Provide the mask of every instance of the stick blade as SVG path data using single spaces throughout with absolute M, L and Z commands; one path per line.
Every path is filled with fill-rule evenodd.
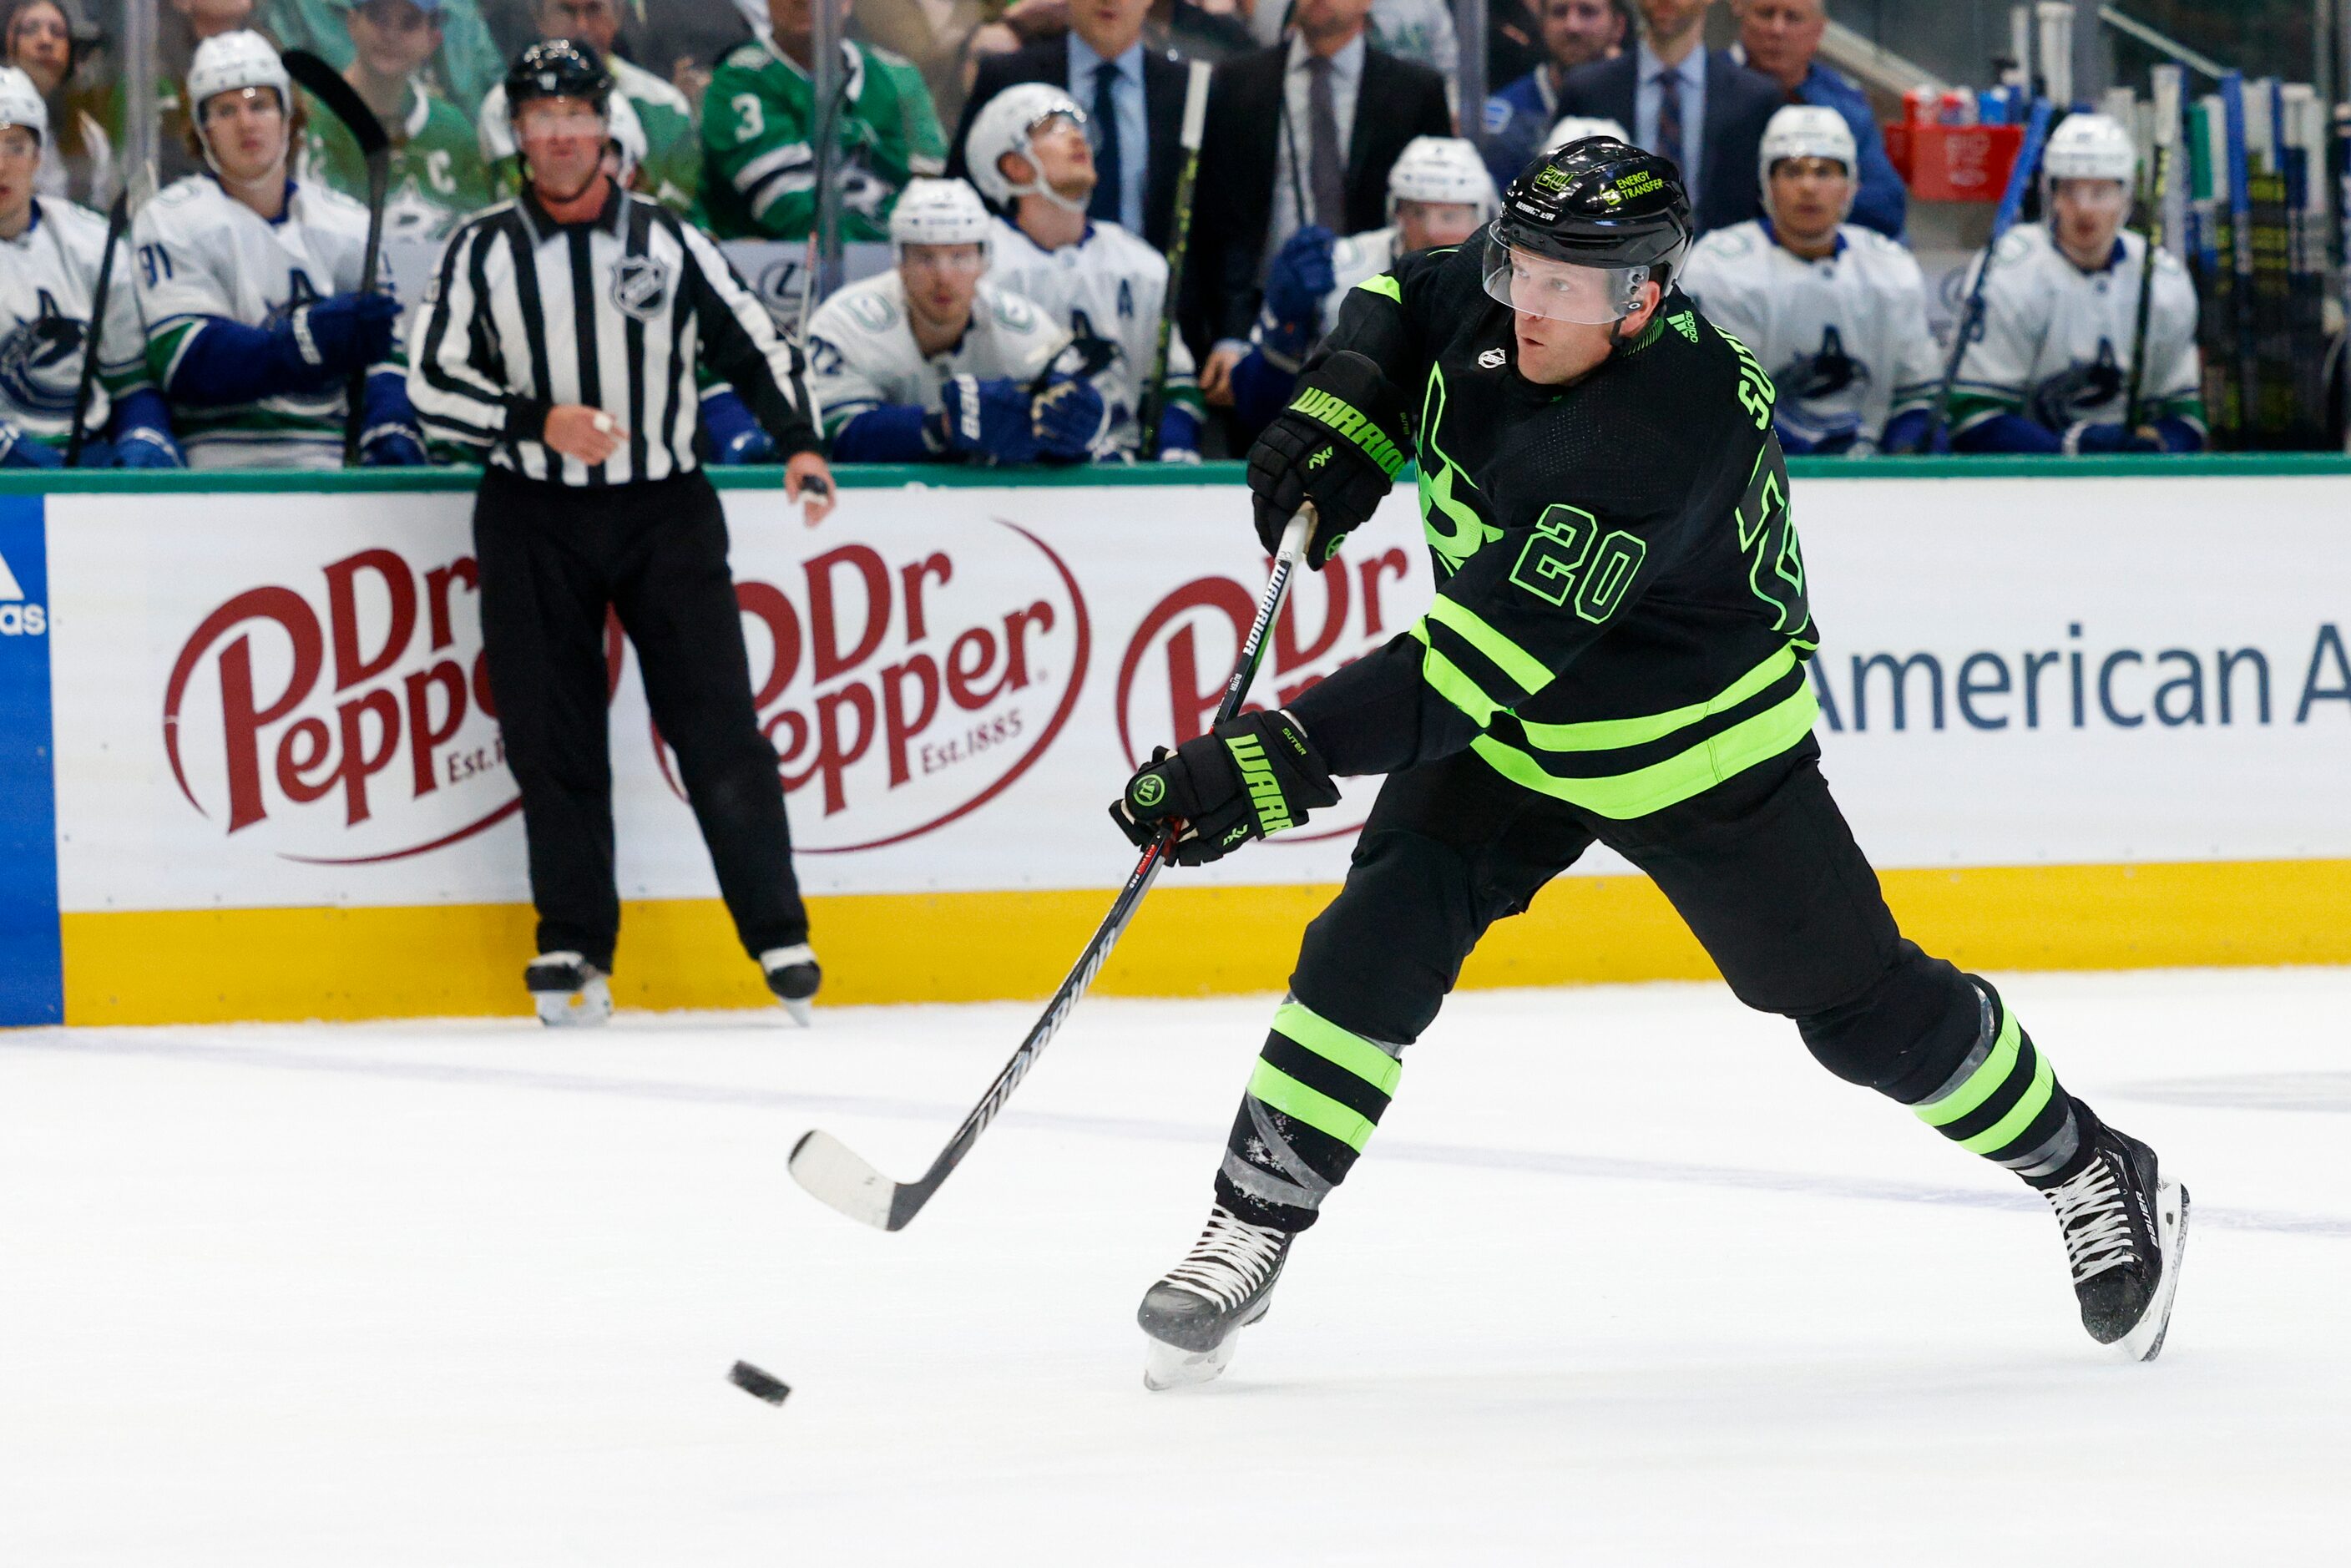
M 355 89 L 324 58 L 303 49 L 287 49 L 280 57 L 290 78 L 317 99 L 346 126 L 355 139 L 363 158 L 372 161 L 389 156 L 389 134 Z
M 819 1201 L 853 1219 L 883 1230 L 895 1231 L 912 1217 L 911 1211 L 902 1214 L 899 1196 L 903 1189 L 831 1135 L 820 1130 L 810 1130 L 799 1140 L 788 1159 L 788 1168 L 794 1180 Z

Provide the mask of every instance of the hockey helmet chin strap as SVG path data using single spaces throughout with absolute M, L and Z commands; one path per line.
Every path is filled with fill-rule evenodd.
M 1017 154 L 1027 161 L 1033 172 L 1031 179 L 1026 183 L 1015 183 L 1007 178 L 1008 190 L 1015 202 L 1022 195 L 1038 195 L 1072 215 L 1083 215 L 1089 209 L 1089 201 L 1082 199 L 1074 200 L 1059 193 L 1044 177 L 1041 160 L 1033 148 L 1033 134 L 1037 126 L 1050 119 L 1062 116 L 1058 110 L 1041 117 L 1025 131 Z

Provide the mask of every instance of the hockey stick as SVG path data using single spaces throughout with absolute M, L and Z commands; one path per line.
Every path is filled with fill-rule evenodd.
M 128 227 L 128 185 L 110 205 L 104 249 L 93 293 L 90 317 L 64 463 L 67 467 L 77 466 L 84 445 L 89 411 L 92 398 L 111 287 L 115 255 Z
M 305 50 L 289 48 L 281 57 L 289 76 L 337 117 L 352 135 L 365 161 L 369 187 L 369 221 L 360 295 L 371 295 L 376 288 L 389 176 L 390 138 L 381 122 L 352 87 L 320 57 Z M 343 446 L 343 466 L 358 466 L 368 368 L 364 363 L 351 371 L 346 390 L 347 413 Z
M 2139 429 L 2144 407 L 2145 371 L 2158 254 L 2165 238 L 2165 215 L 2173 144 L 2177 133 L 2182 71 L 2178 66 L 2158 66 L 2152 71 L 2154 156 L 2150 173 L 2144 254 L 2125 410 L 2124 429 L 2135 433 Z
M 1138 406 L 1143 461 L 1154 461 L 1159 455 L 1159 421 L 1169 369 L 1174 317 L 1178 310 L 1186 263 L 1191 212 L 1203 137 L 1211 67 L 1204 60 L 1190 63 L 1179 142 L 1183 153 L 1173 214 L 1173 231 L 1167 256 L 1168 272 L 1151 374 Z
M 825 261 L 822 254 L 823 214 L 838 136 L 838 115 L 849 86 L 848 73 L 842 72 L 815 118 L 814 166 L 817 182 L 817 204 L 811 221 L 801 282 L 796 329 L 803 344 L 807 341 L 810 320 L 817 302 L 818 277 Z
M 2053 107 L 2046 99 L 2034 102 L 2017 159 L 1995 214 L 1991 232 L 1978 273 L 1960 314 L 1937 396 L 1928 430 L 1919 450 L 1933 453 L 1948 427 L 1949 402 L 1969 346 L 1983 329 L 1986 287 L 1999 244 L 2016 222 L 2053 118 Z
M 1159 872 L 1171 857 L 1176 833 L 1172 827 L 1143 855 L 1099 927 L 1022 1043 L 923 1176 L 913 1184 L 896 1184 L 826 1132 L 811 1129 L 796 1143 L 787 1163 L 792 1177 L 816 1198 L 853 1219 L 889 1231 L 900 1230 L 916 1215 L 966 1156 L 1068 1018 L 1124 932 Z M 1219 704 L 1215 723 L 1236 716 L 1257 672 L 1268 637 L 1311 532 L 1315 513 L 1309 504 L 1289 524 L 1252 624 Z
M 2223 77 L 2220 84 L 2224 122 L 2226 196 L 2231 230 L 2232 305 L 2239 386 L 2236 403 L 2240 444 L 2250 444 L 2256 427 L 2256 392 L 2259 378 L 2254 311 L 2254 265 L 2246 119 L 2241 72 L 2231 70 Z

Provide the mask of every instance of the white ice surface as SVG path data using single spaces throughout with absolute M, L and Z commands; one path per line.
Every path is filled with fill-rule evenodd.
M 806 1034 L 770 1015 L 627 1016 L 600 1038 L 503 1024 L 26 1031 L 0 1037 L 0 1564 L 340 1568 L 561 1564 L 1228 1563 L 2158 1564 L 2351 1563 L 2351 970 L 2012 977 L 2006 990 L 2071 1087 L 2156 1146 L 2196 1197 L 2186 1280 L 2162 1360 L 2122 1364 L 2080 1333 L 2052 1219 L 2009 1178 L 1813 1064 L 1785 1023 L 1744 1013 L 1718 987 L 1674 986 L 1463 995 L 1409 1058 L 1400 1099 L 1220 1384 L 1146 1396 L 1133 1307 L 1197 1228 L 1223 1134 L 1269 1014 L 1268 1001 L 1088 1002 L 963 1170 L 906 1232 L 869 1232 L 819 1207 L 786 1179 L 782 1156 L 801 1128 L 820 1124 L 898 1176 L 916 1174 L 1027 1027 L 1028 1006 L 831 1010 Z M 774 1409 L 724 1380 L 740 1356 L 794 1385 Z

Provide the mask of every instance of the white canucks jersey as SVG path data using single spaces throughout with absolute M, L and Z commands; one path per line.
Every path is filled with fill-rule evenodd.
M 1400 232 L 1395 225 L 1341 237 L 1333 244 L 1331 263 L 1335 286 L 1323 300 L 1318 330 L 1327 329 L 1335 323 L 1347 293 L 1367 279 L 1390 270 L 1399 252 Z
M 1962 431 L 2001 413 L 2022 413 L 2061 434 L 2076 423 L 2114 423 L 2124 419 L 2145 247 L 2142 235 L 2123 231 L 2105 270 L 2086 274 L 2064 255 L 2043 225 L 2019 225 L 2001 240 L 1985 292 L 1984 329 L 1962 360 L 1955 390 L 1953 428 Z M 2203 429 L 2200 358 L 2197 348 L 2198 300 L 2185 268 L 2168 251 L 2158 251 L 2153 283 L 2142 393 L 2142 421 L 2172 416 Z M 1980 257 L 1968 275 L 1970 290 Z
M 210 317 L 255 327 L 271 327 L 295 305 L 360 288 L 369 216 L 364 206 L 321 185 L 295 183 L 281 221 L 273 224 L 226 194 L 211 176 L 200 173 L 175 182 L 142 208 L 132 225 L 139 298 L 149 335 L 149 363 L 168 395 L 179 364 Z M 346 402 L 340 381 L 322 390 L 228 405 L 172 404 L 174 426 L 192 468 L 339 467 Z M 390 359 L 374 370 L 401 371 L 405 355 L 396 340 Z
M 1763 222 L 1752 220 L 1714 231 L 1696 243 L 1679 283 L 1713 324 L 1744 342 L 1772 379 L 1779 392 L 1775 423 L 1789 451 L 1875 453 L 1891 416 L 1928 405 L 1938 385 L 1943 365 L 1927 325 L 1923 276 L 1911 253 L 1889 238 L 1854 225 L 1841 225 L 1834 253 L 1818 260 L 1802 259 L 1779 244 Z
M 1164 257 L 1145 242 L 1113 223 L 1091 223 L 1080 243 L 1048 252 L 1019 229 L 999 218 L 994 222 L 988 282 L 1035 305 L 1081 343 L 1096 341 L 1094 381 L 1111 412 L 1102 455 L 1134 455 L 1140 449 L 1139 405 L 1155 359 L 1159 324 L 1165 301 L 1169 268 Z M 1170 334 L 1166 403 L 1186 403 L 1197 417 L 1203 413 L 1192 357 L 1179 332 Z
M 84 356 L 87 329 L 107 229 L 105 219 L 67 202 L 36 198 L 26 230 L 15 238 L 0 240 L 0 419 L 35 438 L 57 445 L 68 440 Z M 146 383 L 146 340 L 133 289 L 129 249 L 118 243 L 102 339 L 99 380 L 94 385 L 85 429 L 102 434 L 110 414 L 110 395 Z
M 980 380 L 1008 378 L 1026 384 L 1042 374 L 1069 337 L 1028 301 L 982 280 L 977 287 L 969 324 L 962 339 L 946 352 L 926 359 L 913 339 L 902 280 L 894 268 L 845 287 L 825 300 L 810 319 L 807 346 L 812 388 L 820 401 L 828 437 L 860 414 L 885 405 L 912 405 L 933 411 L 942 408 L 942 388 L 948 380 L 966 373 Z

